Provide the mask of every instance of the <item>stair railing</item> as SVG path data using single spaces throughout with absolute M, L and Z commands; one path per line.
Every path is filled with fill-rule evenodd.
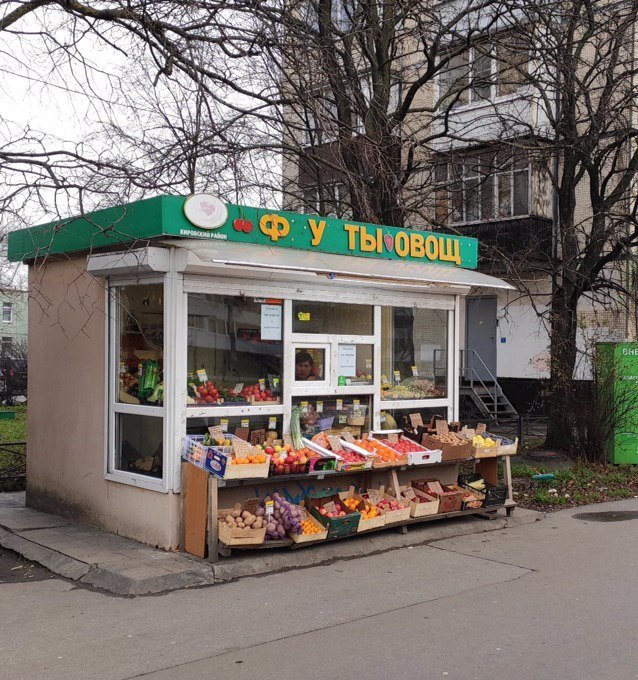
M 461 367 L 461 377 L 470 384 L 471 389 L 475 392 L 475 382 L 481 385 L 486 392 L 491 394 L 493 398 L 493 402 L 492 406 L 493 410 L 492 416 L 494 420 L 497 420 L 498 410 L 498 382 L 478 353 L 472 349 L 460 349 L 461 359 L 460 365 Z M 479 373 L 475 370 L 475 364 L 483 368 L 485 373 L 487 374 L 492 382 L 492 386 L 487 386 Z

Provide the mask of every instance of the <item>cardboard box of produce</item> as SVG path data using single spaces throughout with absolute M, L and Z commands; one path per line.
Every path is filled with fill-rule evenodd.
M 478 459 L 496 457 L 499 453 L 499 439 L 495 439 L 485 436 L 485 425 L 479 425 L 476 430 L 467 428 L 463 428 L 460 433 L 460 436 L 468 440 L 472 445 L 472 451 L 474 458 Z
M 265 539 L 266 530 L 265 521 L 254 514 L 247 506 L 237 503 L 233 508 L 227 509 L 220 509 L 218 512 L 218 537 L 220 542 L 227 546 L 238 545 L 259 545 L 263 543 Z M 259 528 L 252 528 L 256 524 Z
M 461 510 L 464 493 L 457 485 L 442 485 L 439 480 L 433 479 L 424 479 L 422 480 L 412 480 L 411 485 L 415 488 L 427 494 L 439 499 L 439 507 L 438 512 L 439 514 L 451 512 L 456 512 Z
M 357 528 L 357 532 L 362 532 L 383 526 L 386 522 L 386 518 L 381 510 L 371 505 L 369 501 L 363 499 L 360 495 L 356 494 L 354 486 L 350 486 L 348 491 L 340 492 L 339 496 L 348 506 L 352 510 L 356 510 L 362 515 Z
M 292 532 L 288 532 L 289 537 L 296 543 L 305 543 L 321 541 L 327 539 L 328 535 L 328 530 L 309 513 L 306 511 L 302 521 L 303 533 L 299 534 Z
M 410 518 L 410 508 L 408 503 L 385 492 L 385 488 L 382 484 L 379 489 L 370 488 L 361 496 L 381 509 L 385 517 L 385 523 L 386 525 L 404 521 Z M 394 505 L 400 505 L 405 506 L 391 509 Z
M 428 449 L 441 451 L 441 462 L 456 460 L 463 460 L 472 458 L 472 445 L 469 441 L 459 438 L 453 432 L 446 435 L 434 435 L 424 434 L 422 438 L 422 445 Z
M 401 488 L 401 497 L 403 501 L 409 503 L 411 517 L 422 517 L 437 514 L 439 509 L 439 499 L 411 486 Z

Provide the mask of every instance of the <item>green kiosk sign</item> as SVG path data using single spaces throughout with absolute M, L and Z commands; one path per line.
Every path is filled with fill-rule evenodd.
M 89 214 L 9 233 L 9 260 L 28 260 L 63 253 L 90 251 L 101 248 L 135 244 L 161 237 L 190 238 L 233 242 L 281 248 L 291 248 L 311 252 L 356 256 L 386 260 L 409 261 L 475 269 L 478 262 L 478 243 L 476 239 L 435 232 L 375 225 L 326 217 L 227 204 L 213 195 L 196 194 L 190 197 L 162 196 L 94 212 Z
M 597 356 L 598 366 L 601 373 L 601 384 L 605 393 L 600 395 L 600 399 L 610 399 L 613 405 L 614 421 L 614 432 L 608 444 L 607 453 L 609 461 L 616 464 L 638 464 L 638 343 L 598 343 L 597 348 Z

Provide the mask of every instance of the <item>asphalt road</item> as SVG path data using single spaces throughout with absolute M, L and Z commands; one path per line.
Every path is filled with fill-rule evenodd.
M 638 649 L 635 643 L 638 618 L 638 499 L 554 513 L 542 522 L 491 533 L 448 539 L 424 547 L 404 548 L 379 555 L 214 586 L 148 597 L 120 598 L 95 592 L 56 578 L 0 584 L 0 678 L 10 680 L 124 679 L 141 677 L 152 680 L 222 679 L 384 680 L 391 679 L 589 680 L 638 678 Z M 613 512 L 598 518 L 588 513 Z

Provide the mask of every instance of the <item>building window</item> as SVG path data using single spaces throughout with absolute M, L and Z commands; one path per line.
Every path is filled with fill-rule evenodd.
M 2 321 L 6 323 L 11 323 L 13 320 L 13 303 L 9 302 L 2 302 Z
M 514 36 L 510 36 L 510 40 L 503 44 L 497 46 L 496 51 L 496 90 L 497 88 L 496 96 L 506 96 L 515 94 L 525 83 L 529 69 L 530 56 L 529 49 L 521 39 Z
M 338 116 L 336 103 L 329 92 L 323 92 L 309 97 L 308 104 L 303 111 L 302 130 L 302 147 L 315 147 L 333 142 L 337 139 L 338 125 Z
M 435 170 L 435 217 L 438 223 L 454 223 L 482 221 L 520 216 L 529 214 L 529 192 L 530 182 L 529 159 L 526 153 L 518 151 L 513 154 L 507 149 L 497 153 L 491 152 L 475 153 L 458 160 L 440 163 Z
M 3 355 L 8 356 L 12 353 L 13 341 L 12 337 L 8 336 L 9 337 L 2 337 L 1 342 L 1 349 Z
M 496 47 L 487 42 L 478 44 L 452 56 L 440 77 L 440 94 L 442 105 L 454 107 L 494 100 L 498 97 L 513 95 L 525 84 L 530 60 L 529 47 L 519 38 L 512 36 L 500 36 Z
M 337 182 L 325 183 L 319 186 L 314 185 L 303 187 L 303 206 L 301 211 L 310 214 L 316 214 L 339 218 L 347 217 L 350 211 L 350 196 L 347 188 L 344 184 Z

